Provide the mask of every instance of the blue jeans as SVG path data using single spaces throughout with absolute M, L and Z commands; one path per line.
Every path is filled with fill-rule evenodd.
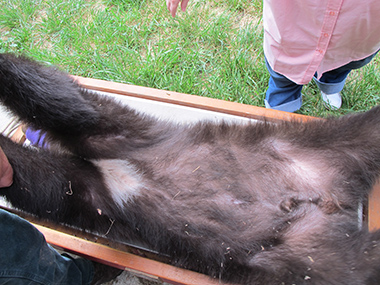
M 265 58 L 266 65 L 270 75 L 267 92 L 266 90 L 265 106 L 268 108 L 284 111 L 293 112 L 301 108 L 302 102 L 302 96 L 301 92 L 303 85 L 299 85 L 290 80 L 283 75 L 273 71 L 266 59 Z M 362 60 L 357 61 L 353 61 L 345 65 L 334 70 L 329 71 L 323 74 L 318 81 L 315 74 L 314 80 L 320 90 L 326 94 L 332 94 L 340 92 L 343 88 L 347 77 L 351 70 L 361 68 L 370 62 L 377 53 L 377 52 L 372 55 Z
M 44 284 L 48 285 L 55 284 L 63 284 L 67 285 L 82 284 L 90 284 L 93 278 L 94 272 L 94 268 L 91 261 L 82 258 L 74 259 L 61 255 L 46 243 L 44 236 L 31 224 L 25 220 L 0 208 L 0 284 L 23 284 Z

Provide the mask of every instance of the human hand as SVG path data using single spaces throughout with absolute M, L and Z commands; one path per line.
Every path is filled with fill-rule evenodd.
M 13 182 L 13 170 L 5 154 L 1 148 L 0 149 L 0 187 L 9 187 Z
M 189 1 L 190 0 L 166 0 L 167 6 L 168 9 L 173 17 L 175 17 L 176 13 L 178 7 L 180 2 L 181 2 L 181 9 L 184 13 L 185 12 L 187 5 Z

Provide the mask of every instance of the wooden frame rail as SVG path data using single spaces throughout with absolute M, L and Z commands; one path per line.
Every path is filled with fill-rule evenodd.
M 297 120 L 305 121 L 311 119 L 312 117 L 298 114 L 285 112 L 232 102 L 204 97 L 163 90 L 126 84 L 112 82 L 75 76 L 76 81 L 87 89 L 104 92 L 134 97 L 178 105 L 212 111 L 248 118 L 260 120 L 266 120 L 276 122 L 282 121 Z
M 214 280 L 204 275 L 190 271 L 174 267 L 163 262 L 144 257 L 106 245 L 89 240 L 85 238 L 79 237 L 75 234 L 65 232 L 61 229 L 50 228 L 43 225 L 36 221 L 32 221 L 37 228 L 44 234 L 48 243 L 74 253 L 102 263 L 143 275 L 156 280 L 160 280 L 171 284 L 204 285 L 221 284 L 218 280 Z M 115 83 L 106 81 L 80 77 L 74 77 L 80 85 L 91 90 L 146 99 L 161 102 L 218 112 L 242 117 L 275 122 L 291 120 L 297 120 L 306 121 L 314 118 L 302 115 L 278 111 L 231 102 L 185 94 L 174 92 L 119 83 Z M 372 194 L 368 207 L 368 224 L 370 229 L 380 228 L 380 187 L 376 186 Z
M 73 235 L 45 227 L 38 224 L 34 224 L 38 230 L 42 232 L 48 242 L 52 245 L 63 249 L 67 251 L 87 258 L 91 260 L 95 261 L 137 274 L 139 276 L 158 281 L 162 281 L 172 284 L 211 285 L 220 284 L 219 282 L 201 274 L 169 265 L 168 264 L 143 257 L 108 246 L 81 238 Z

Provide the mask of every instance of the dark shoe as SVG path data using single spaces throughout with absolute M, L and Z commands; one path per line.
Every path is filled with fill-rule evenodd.
M 94 269 L 94 275 L 93 279 L 91 283 L 93 285 L 97 285 L 102 284 L 108 282 L 112 280 L 118 276 L 124 271 L 113 267 L 111 267 L 100 263 L 94 262 L 93 261 Z

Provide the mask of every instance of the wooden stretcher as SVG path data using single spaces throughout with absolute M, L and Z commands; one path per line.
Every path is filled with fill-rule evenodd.
M 116 244 L 102 238 L 85 234 L 75 230 L 60 226 L 43 223 L 32 218 L 23 216 L 34 224 L 44 235 L 48 243 L 69 252 L 88 258 L 92 260 L 122 269 L 147 278 L 172 284 L 204 285 L 223 284 L 218 280 L 214 280 L 204 275 L 187 270 L 174 267 L 166 263 L 153 253 L 148 252 L 125 245 Z M 119 95 L 145 99 L 150 101 L 180 106 L 197 110 L 205 110 L 248 119 L 276 122 L 291 120 L 299 120 L 304 121 L 318 119 L 307 116 L 278 111 L 231 102 L 185 94 L 161 90 L 80 77 L 74 77 L 78 82 L 87 89 Z M 380 186 L 376 185 L 367 205 L 363 207 L 364 222 L 368 223 L 370 230 L 380 228 Z

